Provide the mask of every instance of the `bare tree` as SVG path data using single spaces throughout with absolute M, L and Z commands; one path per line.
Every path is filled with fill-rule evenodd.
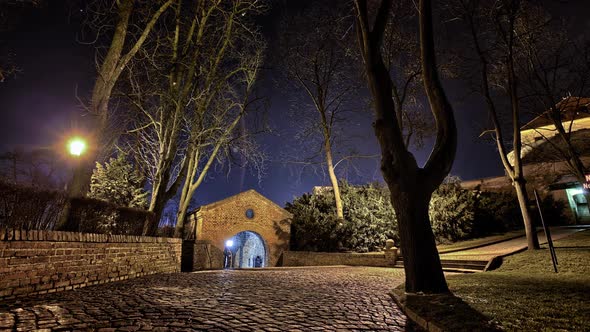
M 259 149 L 252 136 L 243 130 L 239 131 L 238 125 L 246 114 L 258 110 L 258 98 L 252 98 L 254 88 L 262 60 L 261 50 L 256 54 L 244 59 L 244 63 L 240 64 L 241 72 L 236 72 L 232 83 L 226 85 L 226 89 L 232 92 L 227 95 L 219 96 L 217 100 L 206 108 L 201 109 L 197 116 L 199 125 L 192 128 L 187 152 L 188 164 L 180 198 L 176 224 L 175 237 L 181 237 L 184 233 L 184 227 L 189 205 L 195 192 L 203 182 L 205 178 L 216 161 L 220 164 L 227 162 L 232 157 L 232 153 L 242 156 L 241 161 L 250 162 L 259 172 L 263 170 L 264 155 Z M 241 86 L 244 91 L 235 91 Z M 241 168 L 247 166 L 242 164 Z
M 342 6 L 328 7 L 324 4 L 312 4 L 312 6 L 297 14 L 288 14 L 283 17 L 281 28 L 279 63 L 284 85 L 288 87 L 294 97 L 293 112 L 298 131 L 295 136 L 298 147 L 295 152 L 289 153 L 288 162 L 305 168 L 318 166 L 328 174 L 335 200 L 336 217 L 344 220 L 343 207 L 336 170 L 336 165 L 344 159 L 348 160 L 361 156 L 345 151 L 347 147 L 346 141 L 351 135 L 344 131 L 344 126 L 351 121 L 351 113 L 362 109 L 358 102 L 359 78 L 354 54 L 355 50 L 350 49 L 352 34 L 352 17 L 345 12 Z
M 153 28 L 160 18 L 177 0 L 171 0 L 141 3 L 132 0 L 108 1 L 97 0 L 89 3 L 86 9 L 88 20 L 87 24 L 96 31 L 97 41 L 111 25 L 115 25 L 110 45 L 104 58 L 97 62 L 98 73 L 87 109 L 92 118 L 92 131 L 89 136 L 92 147 L 80 162 L 74 173 L 74 177 L 68 190 L 70 196 L 84 196 L 88 191 L 93 167 L 98 160 L 109 154 L 116 137 L 113 131 L 112 114 L 109 110 L 109 106 L 114 88 L 123 72 L 129 63 L 141 49 Z
M 63 175 L 60 171 L 65 166 L 60 162 L 58 157 L 51 148 L 37 148 L 32 150 L 28 150 L 21 148 L 16 148 L 11 151 L 0 154 L 0 179 L 7 182 L 32 187 L 43 189 L 63 189 L 64 182 Z
M 573 133 L 575 120 L 589 111 L 590 77 L 590 41 L 587 36 L 572 38 L 567 26 L 563 21 L 553 18 L 541 7 L 526 2 L 525 12 L 516 23 L 515 28 L 519 36 L 520 55 L 517 59 L 517 73 L 521 79 L 524 93 L 523 101 L 537 115 L 553 124 L 554 129 L 549 132 L 536 128 L 537 132 L 551 148 L 554 153 L 564 162 L 571 173 L 580 183 L 584 183 L 588 169 L 581 159 L 584 144 L 576 144 Z M 586 200 L 590 201 L 590 193 L 585 191 Z
M 503 0 L 492 3 L 488 3 L 477 0 L 462 0 L 460 4 L 462 17 L 467 23 L 469 35 L 476 55 L 477 71 L 480 76 L 479 91 L 483 98 L 494 127 L 493 133 L 495 142 L 503 165 L 514 186 L 522 215 L 529 249 L 539 249 L 539 244 L 530 209 L 528 205 L 529 200 L 526 188 L 526 180 L 524 175 L 522 158 L 520 153 L 510 153 L 505 141 L 504 125 L 508 123 L 512 131 L 512 143 L 513 151 L 520 151 L 522 147 L 521 128 L 521 118 L 522 109 L 519 97 L 519 85 L 515 64 L 518 52 L 518 36 L 515 31 L 515 27 L 519 18 L 523 13 L 520 0 Z M 508 105 L 510 119 L 502 121 L 500 114 L 503 105 Z
M 251 96 L 262 57 L 259 37 L 251 22 L 253 16 L 265 9 L 265 3 L 259 0 L 219 1 L 210 2 L 194 1 L 183 1 L 169 17 L 150 41 L 150 46 L 134 64 L 130 74 L 128 100 L 140 114 L 132 132 L 140 138 L 137 152 L 146 164 L 152 188 L 149 210 L 155 212 L 157 219 L 153 222 L 146 222 L 143 234 L 154 234 L 166 202 L 181 189 L 175 236 L 182 236 L 186 214 L 194 193 L 204 180 L 212 166 L 230 155 L 234 150 L 255 159 L 260 156 L 247 149 L 256 146 L 243 135 L 236 135 L 234 130 L 246 112 L 254 106 Z
M 366 0 L 355 0 L 358 39 L 367 74 L 368 85 L 373 97 L 376 118 L 374 123 L 375 131 L 381 147 L 381 171 L 391 193 L 391 199 L 399 224 L 399 228 L 406 280 L 406 292 L 440 293 L 449 291 L 443 273 L 428 215 L 428 208 L 432 193 L 442 182 L 450 170 L 455 156 L 457 141 L 456 127 L 452 108 L 442 88 L 436 64 L 434 45 L 431 0 L 421 0 L 418 7 L 420 34 L 421 74 L 424 86 L 436 124 L 437 131 L 435 143 L 431 154 L 424 167 L 419 167 L 412 153 L 408 150 L 392 94 L 392 78 L 382 56 L 383 36 L 389 20 L 396 17 L 392 0 L 384 0 L 380 2 L 374 20 L 370 19 Z

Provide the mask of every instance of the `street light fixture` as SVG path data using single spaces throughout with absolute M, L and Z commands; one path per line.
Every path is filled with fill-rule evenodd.
M 68 142 L 67 147 L 68 145 L 68 150 L 71 155 L 78 157 L 82 155 L 86 150 L 87 149 L 87 145 L 85 141 L 81 138 L 79 137 L 72 137 Z

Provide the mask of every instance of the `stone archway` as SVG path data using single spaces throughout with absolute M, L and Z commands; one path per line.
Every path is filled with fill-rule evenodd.
M 264 267 L 268 265 L 268 259 L 267 254 L 268 252 L 266 244 L 262 236 L 255 232 L 251 231 L 243 231 L 236 234 L 226 241 L 226 247 L 229 247 L 232 253 L 232 268 L 245 268 Z
M 257 265 L 251 259 L 261 256 L 262 262 L 259 266 L 272 267 L 280 265 L 283 252 L 289 249 L 290 227 L 292 215 L 270 200 L 253 190 L 249 190 L 225 199 L 202 206 L 189 214 L 187 227 L 193 235 L 194 241 L 187 241 L 183 249 L 183 261 L 187 262 L 184 271 L 207 269 L 221 269 L 227 266 L 225 250 L 227 241 L 239 234 L 245 239 L 236 238 L 235 241 L 238 248 L 241 243 L 251 241 L 240 252 L 232 251 L 232 261 L 238 255 L 237 261 L 232 267 L 247 267 Z M 258 251 L 256 255 L 250 254 L 249 246 L 256 246 Z M 264 258 L 262 254 L 262 248 L 264 248 Z M 258 243 L 263 245 L 256 245 L 252 243 Z

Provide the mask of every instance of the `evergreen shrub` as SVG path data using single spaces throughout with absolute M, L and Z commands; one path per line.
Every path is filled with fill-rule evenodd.
M 388 188 L 380 183 L 354 186 L 342 181 L 341 192 L 344 209 L 344 220 L 339 220 L 335 217 L 334 196 L 329 187 L 317 194 L 305 194 L 286 205 L 286 209 L 294 215 L 291 232 L 291 250 L 324 251 L 328 252 L 347 250 L 358 252 L 377 251 L 381 249 L 387 239 L 393 239 L 399 246 L 399 238 L 395 213 L 390 202 L 390 194 Z M 520 211 L 515 195 L 503 192 L 486 192 L 463 189 L 458 178 L 449 177 L 432 195 L 429 211 L 433 232 L 438 243 L 451 242 L 501 233 L 523 227 Z M 563 204 L 547 198 L 543 200 L 543 214 L 553 219 L 562 218 Z

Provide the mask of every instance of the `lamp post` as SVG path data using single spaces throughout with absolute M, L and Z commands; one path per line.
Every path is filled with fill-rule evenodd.
M 74 192 L 72 191 L 73 181 L 75 181 L 76 176 L 75 175 L 77 171 L 78 173 L 82 163 L 82 158 L 83 154 L 87 151 L 88 145 L 85 139 L 84 139 L 79 136 L 74 136 L 67 140 L 66 145 L 66 150 L 70 156 L 72 156 L 74 160 L 73 170 L 74 172 L 74 178 L 68 182 L 65 189 L 70 197 L 79 195 L 81 193 Z
M 70 183 L 76 179 L 75 173 L 80 171 L 80 169 L 82 166 L 82 155 L 86 152 L 88 145 L 84 139 L 78 136 L 74 136 L 67 141 L 66 147 L 69 154 L 75 158 L 74 173 L 74 180 L 71 181 L 66 189 L 67 195 L 67 199 L 65 204 L 61 215 L 57 225 L 56 226 L 56 230 L 71 230 L 72 226 L 68 224 L 70 212 L 71 212 L 72 204 L 71 199 L 77 195 L 78 193 L 75 192 L 73 187 L 76 184 Z

